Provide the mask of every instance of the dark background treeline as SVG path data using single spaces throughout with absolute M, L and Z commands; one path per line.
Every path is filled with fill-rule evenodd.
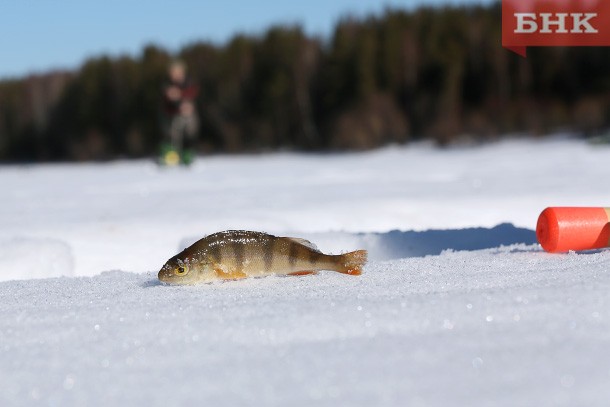
M 160 92 L 169 61 L 176 56 L 188 63 L 190 76 L 201 88 L 198 107 L 202 124 L 198 147 L 202 151 L 246 151 L 285 148 L 304 150 L 365 149 L 390 143 L 429 138 L 443 145 L 458 139 L 486 140 L 517 131 L 538 134 L 568 129 L 589 136 L 610 127 L 610 50 L 606 48 L 537 48 L 529 50 L 525 60 L 501 48 L 501 9 L 499 5 L 421 9 L 409 12 L 390 9 L 382 16 L 359 19 L 345 18 L 338 22 L 331 39 L 308 38 L 299 27 L 276 27 L 259 36 L 237 36 L 223 46 L 195 42 L 174 55 L 154 46 L 147 46 L 139 57 L 99 58 L 88 60 L 77 72 L 56 72 L 0 82 L 0 160 L 102 159 L 123 156 L 142 156 L 154 154 L 162 137 Z

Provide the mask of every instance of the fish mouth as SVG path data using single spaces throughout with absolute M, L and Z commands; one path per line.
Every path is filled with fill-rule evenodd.
M 164 269 L 166 268 L 162 268 L 158 273 L 158 279 L 163 283 L 170 284 L 174 284 L 177 282 L 171 280 L 173 280 L 173 279 L 170 273 L 169 273 Z

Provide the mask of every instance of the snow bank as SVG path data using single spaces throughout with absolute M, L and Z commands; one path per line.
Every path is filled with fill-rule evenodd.
M 48 238 L 37 238 L 15 237 L 16 238 L 4 239 L 0 238 L 0 280 L 39 278 L 63 276 L 72 276 L 74 273 L 74 264 L 71 249 L 66 243 L 60 240 Z

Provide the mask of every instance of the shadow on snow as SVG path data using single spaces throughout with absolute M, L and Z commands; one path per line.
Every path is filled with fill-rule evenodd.
M 445 250 L 466 251 L 481 250 L 516 244 L 536 244 L 536 236 L 533 230 L 515 227 L 514 225 L 505 223 L 491 228 L 475 228 L 440 230 L 412 231 L 392 231 L 385 233 L 359 234 L 367 244 L 371 260 L 387 260 L 410 257 L 421 257 L 429 255 L 437 255 Z

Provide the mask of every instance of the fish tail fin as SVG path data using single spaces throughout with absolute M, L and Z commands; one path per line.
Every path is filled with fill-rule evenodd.
M 363 267 L 367 261 L 368 254 L 366 250 L 358 250 L 351 252 L 347 253 L 338 256 L 339 258 L 339 262 L 337 271 L 344 274 L 355 275 L 361 275 Z

